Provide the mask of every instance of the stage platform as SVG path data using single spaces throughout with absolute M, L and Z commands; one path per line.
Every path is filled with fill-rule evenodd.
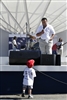
M 27 65 L 9 65 L 9 57 L 0 57 L 0 71 L 23 71 L 26 66 Z M 40 71 L 58 71 L 62 72 L 63 71 L 67 71 L 67 57 L 61 57 L 61 66 L 53 66 L 49 65 L 51 66 L 41 65 L 34 66 L 34 68 L 35 68 Z
M 66 73 L 67 69 L 67 65 L 57 66 L 49 66 L 43 65 L 40 65 L 32 67 L 36 69 L 37 72 L 37 70 L 40 71 L 44 71 L 49 72 L 52 71 L 50 72 L 56 71 L 54 72 L 59 71 L 60 72 L 65 71 Z M 19 72 L 23 71 L 24 71 L 24 70 L 26 66 L 27 65 L 0 65 L 0 71 L 21 71 Z
M 9 65 L 9 57 L 0 57 L 0 71 L 23 71 L 26 66 L 27 65 Z M 35 68 L 39 71 L 61 71 L 59 72 L 63 71 L 67 71 L 67 57 L 61 57 L 61 64 L 63 65 L 59 66 L 51 66 L 53 65 L 48 66 L 44 65 L 39 65 L 33 67 Z

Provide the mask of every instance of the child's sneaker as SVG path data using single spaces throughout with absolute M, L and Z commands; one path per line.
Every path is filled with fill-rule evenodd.
M 33 99 L 33 97 L 34 96 L 30 95 L 29 94 L 28 99 Z
M 25 95 L 26 94 L 22 93 L 22 97 L 25 97 Z

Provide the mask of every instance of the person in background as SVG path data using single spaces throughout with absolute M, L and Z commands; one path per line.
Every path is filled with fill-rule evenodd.
M 54 28 L 50 25 L 49 26 L 47 18 L 42 18 L 41 22 L 42 20 L 42 25 L 38 27 L 40 28 L 37 29 L 36 36 L 39 37 L 40 37 L 39 44 L 40 49 L 42 54 L 52 54 L 52 48 L 53 42 L 52 44 L 53 40 L 54 37 L 55 33 L 55 32 Z
M 57 54 L 57 47 L 56 42 L 52 47 L 52 54 Z
M 59 40 L 56 44 L 57 46 L 57 54 L 63 55 L 63 45 L 62 47 L 63 43 L 63 41 L 60 37 Z
M 17 45 L 17 41 L 16 43 L 17 37 L 15 36 L 14 35 L 12 43 L 13 51 L 17 51 L 16 50 L 18 46 Z
M 28 45 L 29 49 L 32 49 L 34 44 L 35 44 L 35 43 L 37 39 L 35 38 L 37 37 L 30 34 L 27 34 L 29 37 Z
M 23 81 L 23 86 L 22 93 L 22 97 L 25 97 L 25 91 L 28 86 L 28 98 L 33 98 L 32 93 L 33 85 L 34 81 L 34 77 L 36 77 L 36 73 L 34 69 L 32 68 L 34 65 L 35 61 L 32 59 L 30 60 L 28 60 L 27 63 L 27 67 L 25 68 L 23 76 L 24 76 Z

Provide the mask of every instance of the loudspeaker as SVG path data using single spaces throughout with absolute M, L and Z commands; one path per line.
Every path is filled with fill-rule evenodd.
M 41 65 L 55 65 L 56 63 L 56 55 L 54 55 L 42 54 L 41 57 Z
M 35 60 L 35 65 L 40 65 L 40 61 L 41 53 L 39 50 L 35 51 L 36 50 L 23 50 L 21 51 L 10 51 L 9 60 L 9 64 L 12 65 L 26 65 L 26 64 L 28 60 L 33 59 Z
M 61 55 L 56 55 L 56 65 L 60 65 L 61 67 Z

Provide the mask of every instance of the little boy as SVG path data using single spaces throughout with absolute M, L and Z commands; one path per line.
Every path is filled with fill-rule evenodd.
M 23 82 L 23 88 L 22 93 L 23 91 L 22 96 L 23 97 L 25 97 L 25 91 L 28 86 L 28 98 L 33 98 L 32 94 L 31 96 L 32 92 L 34 80 L 34 77 L 36 77 L 36 73 L 34 69 L 32 68 L 34 65 L 35 61 L 32 59 L 27 61 L 27 66 L 24 71 L 24 72 L 23 76 L 24 74 Z

